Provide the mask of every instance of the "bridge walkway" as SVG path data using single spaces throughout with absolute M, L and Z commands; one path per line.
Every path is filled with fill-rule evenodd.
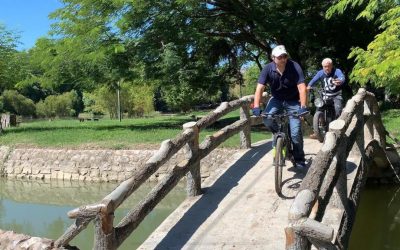
M 303 178 L 308 170 L 300 171 L 288 164 L 283 173 L 283 198 L 276 194 L 274 188 L 274 170 L 272 163 L 271 140 L 254 144 L 252 148 L 233 155 L 231 163 L 226 165 L 225 169 L 206 180 L 202 185 L 205 194 L 195 197 L 186 199 L 152 234 L 138 249 L 285 249 L 285 236 L 284 229 L 288 224 L 288 213 Z M 323 222 L 335 228 L 335 232 L 340 223 L 342 211 L 336 208 L 329 208 L 326 212 Z M 306 158 L 309 162 L 308 166 L 323 144 L 315 140 L 304 139 Z M 347 179 L 354 179 L 356 167 L 361 159 L 353 159 L 350 155 L 347 161 Z M 353 181 L 348 181 L 349 186 Z

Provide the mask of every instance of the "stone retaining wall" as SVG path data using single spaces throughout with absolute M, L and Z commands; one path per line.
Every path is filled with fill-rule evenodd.
M 4 231 L 0 230 L 0 246 L 2 250 L 34 250 L 51 249 L 55 250 L 56 248 L 53 247 L 54 243 L 54 241 L 49 239 L 44 238 L 34 237 L 27 235 L 22 234 L 18 234 L 12 231 Z
M 54 179 L 72 181 L 70 180 L 104 182 L 117 181 L 121 181 L 131 176 L 134 172 L 143 167 L 146 162 L 157 150 L 73 150 L 51 149 L 14 149 L 4 146 L 0 146 L 0 175 L 10 178 L 26 179 L 42 179 L 47 180 Z M 207 177 L 220 166 L 231 159 L 233 154 L 239 150 L 216 149 L 201 161 L 201 173 L 203 179 Z M 184 159 L 183 151 L 179 151 L 150 178 L 149 181 L 157 181 L 164 176 L 167 171 Z

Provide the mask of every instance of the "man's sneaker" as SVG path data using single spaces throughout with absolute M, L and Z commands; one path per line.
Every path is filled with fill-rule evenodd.
M 301 170 L 305 170 L 306 169 L 306 165 L 305 162 L 296 162 L 295 167 L 297 169 Z
M 317 134 L 314 133 L 310 135 L 309 136 L 310 139 L 314 139 L 318 140 L 319 138 Z

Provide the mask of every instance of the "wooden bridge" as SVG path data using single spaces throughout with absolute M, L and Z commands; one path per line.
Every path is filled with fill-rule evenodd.
M 227 164 L 222 172 L 205 181 L 202 186 L 205 191 L 202 195 L 187 199 L 172 213 L 142 245 L 139 249 L 283 249 L 285 245 L 285 228 L 288 224 L 289 209 L 305 175 L 306 171 L 298 171 L 290 165 L 284 168 L 283 178 L 284 182 L 282 198 L 277 195 L 274 188 L 274 169 L 272 162 L 271 140 L 267 140 L 253 145 L 250 149 L 232 156 L 232 164 Z M 306 158 L 312 160 L 322 145 L 316 140 L 305 139 Z
M 163 142 L 160 148 L 147 162 L 142 170 L 120 184 L 117 188 L 98 203 L 79 207 L 69 212 L 67 216 L 76 220 L 60 238 L 52 242 L 52 247 L 59 248 L 68 247 L 68 243 L 93 220 L 95 221 L 94 249 L 117 249 L 152 210 L 182 178 L 186 176 L 188 199 L 142 244 L 141 249 L 308 249 L 312 245 L 320 249 L 342 249 L 347 247 L 360 195 L 366 180 L 368 173 L 380 174 L 388 171 L 397 176 L 397 168 L 387 155 L 386 137 L 387 133 L 382 123 L 375 96 L 361 88 L 356 95 L 348 102 L 339 118 L 330 124 L 330 129 L 323 144 L 306 139 L 305 144 L 306 157 L 309 161 L 308 171 L 300 172 L 290 166 L 286 166 L 283 178 L 284 182 L 283 197 L 278 197 L 274 190 L 271 148 L 271 143 L 267 141 L 251 145 L 250 127 L 263 121 L 259 118 L 250 116 L 250 104 L 254 101 L 251 95 L 228 103 L 222 103 L 218 108 L 196 122 L 185 124 L 182 132 L 174 138 Z M 163 164 L 181 149 L 186 151 L 186 159 L 175 166 L 136 207 L 131 210 L 118 224 L 114 225 L 114 211 L 143 183 Z M 224 141 L 236 133 L 240 133 L 242 152 L 232 156 L 231 163 L 226 166 L 224 170 L 201 183 L 201 160 Z M 199 131 L 209 126 L 228 113 L 240 108 L 240 119 L 208 137 L 199 145 Z M 394 154 L 398 165 L 400 161 L 398 155 Z

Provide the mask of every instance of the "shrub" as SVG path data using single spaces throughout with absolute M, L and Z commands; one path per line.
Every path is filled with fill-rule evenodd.
M 126 110 L 128 110 L 128 115 L 131 116 L 136 116 L 141 117 L 145 114 L 148 114 L 154 111 L 154 87 L 146 84 L 140 83 L 131 86 L 127 86 L 128 89 L 129 87 L 129 91 L 130 101 L 131 99 L 130 107 Z
M 126 113 L 128 117 L 141 116 L 150 113 L 154 111 L 153 99 L 154 93 L 154 88 L 151 86 L 139 81 L 140 82 L 125 82 L 120 85 L 120 101 L 122 113 Z M 117 91 L 104 86 L 97 89 L 93 94 L 89 93 L 84 93 L 85 112 L 92 113 L 108 113 L 111 118 L 118 118 L 117 107 L 118 107 L 117 100 Z
M 84 91 L 83 96 L 84 113 L 87 113 L 97 115 L 102 115 L 106 113 L 107 113 L 107 109 L 106 109 L 102 106 L 98 100 L 99 99 L 96 94 L 97 93 L 91 93 L 85 92 Z
M 37 102 L 36 107 L 38 116 L 51 118 L 58 117 L 67 117 L 76 115 L 76 111 L 73 109 L 74 105 L 78 100 L 78 96 L 75 90 L 65 93 L 61 95 L 50 95 L 43 101 Z
M 182 83 L 177 83 L 173 85 L 166 86 L 162 88 L 162 97 L 171 111 L 181 111 L 186 112 L 191 110 L 197 105 L 207 103 L 218 103 L 221 101 L 222 91 L 219 89 L 215 88 L 212 94 L 203 89 L 199 88 L 193 88 L 193 86 L 190 86 L 189 83 L 184 82 Z
M 30 99 L 18 93 L 17 91 L 13 90 L 5 90 L 2 95 L 1 97 L 2 109 L 3 111 L 25 116 L 35 116 L 36 114 L 36 108 L 34 102 Z

